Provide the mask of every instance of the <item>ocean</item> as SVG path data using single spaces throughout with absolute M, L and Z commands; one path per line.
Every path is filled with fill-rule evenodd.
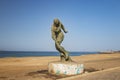
M 59 52 L 55 52 L 43 51 L 0 51 L 0 58 L 7 57 L 32 57 L 45 56 L 59 56 L 60 55 Z M 91 54 L 96 54 L 99 52 L 70 52 L 70 56 L 77 56 Z

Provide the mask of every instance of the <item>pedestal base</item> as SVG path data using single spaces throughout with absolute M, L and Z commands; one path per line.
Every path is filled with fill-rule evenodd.
M 50 74 L 63 75 L 74 75 L 78 74 L 83 73 L 84 69 L 84 65 L 83 64 L 79 64 L 75 62 L 52 62 L 48 64 L 48 71 Z

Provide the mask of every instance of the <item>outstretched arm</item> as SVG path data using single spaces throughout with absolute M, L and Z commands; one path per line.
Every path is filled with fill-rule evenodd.
M 66 31 L 63 24 L 61 24 L 61 27 L 64 32 L 67 33 L 69 31 Z

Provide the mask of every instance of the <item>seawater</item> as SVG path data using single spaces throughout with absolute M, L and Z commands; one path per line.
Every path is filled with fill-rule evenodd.
M 41 51 L 43 52 L 39 51 L 0 51 L 0 58 L 5 57 L 31 57 L 44 56 L 59 56 L 60 55 L 59 52 L 55 52 Z M 99 52 L 70 52 L 70 56 L 77 56 L 91 54 L 96 54 Z

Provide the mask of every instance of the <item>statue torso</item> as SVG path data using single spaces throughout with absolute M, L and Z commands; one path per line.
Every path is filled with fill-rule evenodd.
M 61 31 L 61 26 L 60 24 L 57 28 L 54 24 L 52 27 L 52 30 L 56 33 L 62 32 Z

